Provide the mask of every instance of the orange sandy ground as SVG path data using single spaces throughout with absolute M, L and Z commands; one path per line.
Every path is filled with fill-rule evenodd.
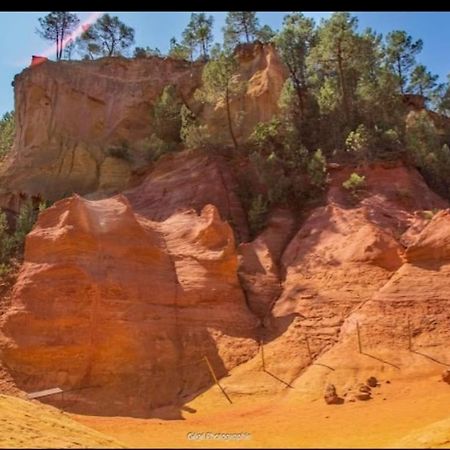
M 216 385 L 186 405 L 183 412 L 184 420 L 138 419 L 118 417 L 100 417 L 72 415 L 74 419 L 122 442 L 125 446 L 140 447 L 220 447 L 224 448 L 245 447 L 378 447 L 392 448 L 396 446 L 450 448 L 450 386 L 440 380 L 438 376 L 406 380 L 394 380 L 389 384 L 382 380 L 379 387 L 373 388 L 373 400 L 338 405 L 326 405 L 322 399 L 306 400 L 295 387 L 270 398 L 261 394 L 243 395 L 233 395 L 233 405 L 228 404 Z M 252 434 L 249 439 L 232 441 L 202 440 L 189 440 L 187 436 L 189 432 L 237 433 L 244 432 Z M 166 410 L 164 414 L 169 418 L 170 410 Z

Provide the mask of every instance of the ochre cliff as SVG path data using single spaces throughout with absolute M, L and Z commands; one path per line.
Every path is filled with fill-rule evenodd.
M 26 69 L 15 78 L 16 139 L 10 156 L 2 168 L 1 183 L 3 190 L 20 191 L 30 194 L 40 193 L 44 198 L 57 199 L 74 192 L 84 194 L 97 190 L 109 181 L 109 188 L 122 189 L 127 183 L 133 163 L 138 165 L 143 155 L 139 155 L 140 143 L 152 133 L 152 106 L 166 85 L 173 83 L 182 95 L 188 98 L 199 84 L 202 66 L 181 61 L 157 58 L 141 59 L 104 58 L 96 61 L 64 61 L 56 63 L 50 61 Z M 132 162 L 109 155 L 109 150 L 126 148 L 133 156 Z
M 3 358 L 19 386 L 27 391 L 44 389 L 49 386 L 59 386 L 64 389 L 98 387 L 74 393 L 74 410 L 100 413 L 109 398 L 111 414 L 146 415 L 154 407 L 173 403 L 210 384 L 210 375 L 203 357 L 207 355 L 218 376 L 253 356 L 258 348 L 255 340 L 258 321 L 248 310 L 237 276 L 237 258 L 233 233 L 229 225 L 222 221 L 215 206 L 206 204 L 200 214 L 190 209 L 174 214 L 163 222 L 153 222 L 135 213 L 126 198 L 121 195 L 103 200 L 89 201 L 76 196 L 60 201 L 40 215 L 37 225 L 27 238 L 25 261 L 13 292 L 12 305 L 5 317 L 4 333 L 8 341 L 4 349 Z
M 126 188 L 134 171 L 140 171 L 148 165 L 148 140 L 155 130 L 152 115 L 153 105 L 166 85 L 174 85 L 186 105 L 198 112 L 200 122 L 206 124 L 215 138 L 225 143 L 230 139 L 223 105 L 219 104 L 213 107 L 198 105 L 194 100 L 194 92 L 201 87 L 203 62 L 192 63 L 168 58 L 151 57 L 134 59 L 116 58 L 104 58 L 93 61 L 61 61 L 57 63 L 50 61 L 26 69 L 14 79 L 17 135 L 11 153 L 0 169 L 0 206 L 12 207 L 16 202 L 10 197 L 18 192 L 54 200 L 76 193 L 83 195 L 98 191 L 116 193 Z M 243 46 L 237 51 L 238 69 L 236 75 L 245 85 L 244 91 L 232 100 L 232 112 L 236 134 L 240 140 L 246 139 L 258 122 L 269 120 L 278 109 L 277 103 L 286 75 L 284 67 L 272 46 L 258 44 Z M 238 118 L 238 110 L 242 112 L 242 120 Z
M 246 211 L 242 208 L 235 168 L 241 162 L 192 148 L 162 157 L 154 165 L 144 161 L 143 144 L 154 130 L 150 113 L 155 100 L 166 84 L 174 83 L 187 104 L 197 108 L 194 92 L 201 85 L 202 65 L 159 58 L 136 60 L 116 58 L 87 62 L 48 62 L 24 71 L 15 81 L 18 130 L 13 150 L 0 172 L 0 205 L 17 211 L 21 195 L 39 195 L 58 202 L 40 214 L 38 222 L 26 240 L 25 259 L 6 311 L 0 311 L 0 382 L 7 370 L 8 383 L 28 392 L 58 386 L 68 390 L 65 407 L 72 411 L 117 415 L 149 416 L 158 406 L 183 403 L 212 384 L 204 356 L 208 358 L 220 378 L 236 368 L 239 376 L 260 363 L 260 341 L 271 370 L 287 382 L 307 380 L 312 364 L 327 358 L 348 366 L 353 374 L 366 364 L 355 352 L 355 323 L 363 327 L 364 348 L 386 352 L 405 347 L 405 326 L 409 325 L 415 348 L 423 352 L 433 348 L 433 357 L 444 360 L 450 333 L 449 322 L 450 224 L 448 203 L 432 192 L 416 170 L 401 163 L 376 163 L 362 167 L 330 166 L 329 186 L 320 206 L 271 210 L 263 231 L 250 242 Z M 232 115 L 244 111 L 235 133 L 240 140 L 246 140 L 257 122 L 269 120 L 277 110 L 277 101 L 287 73 L 271 46 L 258 44 L 239 48 L 239 78 L 246 82 L 245 94 L 231 102 Z M 213 107 L 199 107 L 199 117 L 219 140 L 226 135 L 225 105 L 219 103 Z M 365 176 L 366 184 L 357 199 L 341 186 L 353 171 Z M 240 171 L 252 178 L 251 162 L 244 161 Z M 322 389 L 323 376 L 314 378 L 314 383 Z M 128 158 L 116 156 L 126 148 Z
M 241 276 L 252 285 L 247 288 L 250 300 L 257 291 L 258 308 L 263 308 L 272 301 L 272 308 L 265 318 L 265 357 L 274 373 L 281 374 L 286 382 L 294 380 L 311 364 L 308 348 L 314 361 L 332 349 L 337 352 L 341 341 L 354 343 L 356 316 L 364 326 L 364 342 L 368 349 L 376 342 L 387 350 L 399 345 L 404 348 L 406 316 L 410 314 L 416 342 L 440 348 L 440 352 L 446 352 L 445 342 L 450 331 L 448 316 L 448 290 L 445 286 L 447 257 L 446 244 L 449 238 L 448 212 L 437 213 L 430 222 L 424 211 L 449 207 L 447 203 L 430 190 L 416 170 L 400 165 L 378 165 L 362 168 L 344 167 L 332 170 L 330 184 L 325 205 L 314 209 L 286 244 L 274 272 L 274 261 L 263 242 L 272 224 L 252 243 L 240 245 L 257 250 L 245 250 Z M 359 200 L 355 201 L 341 185 L 354 170 L 366 176 L 366 187 Z M 340 361 L 346 361 L 346 351 L 339 352 Z M 249 278 L 248 267 L 254 267 L 255 275 Z M 278 236 L 289 236 L 288 228 Z M 262 289 L 260 280 L 269 285 Z

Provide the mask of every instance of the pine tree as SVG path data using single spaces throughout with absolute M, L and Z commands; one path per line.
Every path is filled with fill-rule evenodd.
M 247 11 L 242 12 L 227 12 L 226 24 L 223 29 L 224 35 L 224 47 L 228 50 L 232 50 L 236 45 L 240 43 L 242 38 L 245 38 L 245 42 L 249 43 L 256 39 L 259 28 L 259 22 L 255 12 Z
M 51 12 L 43 18 L 38 18 L 41 29 L 36 29 L 36 32 L 43 38 L 50 41 L 54 41 L 56 45 L 56 58 L 58 61 L 62 59 L 65 41 L 65 40 L 80 22 L 76 14 L 64 11 L 60 12 Z
M 209 49 L 213 39 L 212 30 L 214 20 L 213 16 L 206 17 L 205 13 L 192 13 L 190 20 L 186 28 L 183 32 L 183 45 L 190 49 L 191 53 L 191 61 L 194 51 L 198 48 L 202 59 L 207 60 L 209 55 Z
M 386 38 L 386 59 L 387 63 L 397 75 L 400 91 L 403 94 L 412 69 L 416 65 L 415 56 L 422 50 L 423 44 L 422 40 L 413 41 L 412 37 L 403 31 L 396 30 L 389 33 Z

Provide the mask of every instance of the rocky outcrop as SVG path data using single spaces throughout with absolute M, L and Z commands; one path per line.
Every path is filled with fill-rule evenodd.
M 194 93 L 201 85 L 204 64 L 159 57 L 128 59 L 115 57 L 89 61 L 47 61 L 26 69 L 15 78 L 15 104 L 17 133 L 12 151 L 0 169 L 1 196 L 21 192 L 31 195 L 41 194 L 46 199 L 55 200 L 76 193 L 83 195 L 97 191 L 116 193 L 126 188 L 132 171 L 148 166 L 148 141 L 155 129 L 151 112 L 155 101 L 167 85 L 173 84 L 186 105 L 198 113 L 200 122 L 206 125 L 214 137 L 215 142 L 227 143 L 230 139 L 223 103 L 204 108 L 194 100 Z M 278 108 L 277 103 L 286 75 L 284 67 L 272 46 L 258 43 L 241 47 L 236 54 L 239 63 L 236 75 L 247 87 L 232 100 L 232 114 L 237 137 L 241 140 L 246 139 L 258 122 L 270 120 Z
M 238 94 L 231 97 L 230 102 L 230 112 L 233 130 L 238 142 L 242 143 L 249 137 L 257 123 L 269 121 L 279 110 L 278 103 L 283 86 L 288 76 L 287 70 L 280 58 L 273 45 L 257 43 L 251 44 L 240 44 L 235 51 L 235 55 L 238 61 L 238 70 L 234 77 L 241 87 Z M 232 141 L 230 136 L 225 102 L 221 101 L 214 105 L 205 106 L 200 114 L 201 121 L 207 125 L 207 129 L 216 142 L 225 142 L 232 145 Z
M 37 225 L 27 238 L 24 264 L 13 292 L 12 306 L 4 318 L 3 331 L 7 339 L 3 346 L 3 360 L 20 388 L 32 391 L 58 386 L 64 389 L 80 389 L 67 394 L 72 410 L 95 413 L 104 412 L 104 406 L 108 403 L 108 414 L 145 415 L 153 408 L 178 401 L 210 384 L 211 378 L 203 357 L 207 356 L 220 378 L 230 369 L 252 357 L 258 349 L 255 337 L 258 320 L 249 312 L 237 276 L 237 258 L 233 233 L 229 225 L 223 222 L 214 206 L 206 205 L 199 215 L 193 210 L 176 213 L 160 223 L 151 221 L 136 213 L 125 197 L 121 195 L 103 200 L 89 201 L 77 196 L 60 201 L 40 215 Z
M 85 194 L 106 186 L 120 190 L 126 183 L 127 174 L 117 177 L 118 170 L 122 173 L 124 169 L 111 168 L 115 163 L 108 156 L 112 148 L 132 156 L 132 162 L 139 164 L 139 154 L 140 142 L 151 135 L 153 128 L 151 112 L 155 100 L 167 84 L 174 84 L 182 96 L 189 98 L 200 83 L 202 65 L 169 59 L 153 58 L 136 59 L 104 58 L 96 61 L 61 61 L 56 63 L 49 61 L 25 70 L 15 78 L 16 139 L 10 156 L 2 167 L 1 184 L 4 190 L 25 192 L 29 194 L 42 194 L 45 198 L 56 199 L 75 192 Z M 126 163 L 131 166 L 130 161 L 124 160 L 114 165 Z
M 265 229 L 251 242 L 241 243 L 238 249 L 240 262 L 239 275 L 246 294 L 250 309 L 259 317 L 263 319 L 270 314 L 273 304 L 281 296 L 283 275 L 279 264 L 280 258 L 294 231 L 296 221 L 292 213 L 288 210 L 275 210 L 268 219 Z
M 168 155 L 161 159 L 153 170 L 147 175 L 143 177 L 135 188 L 125 191 L 124 193 L 139 213 L 152 220 L 158 221 L 165 220 L 178 211 L 192 208 L 199 212 L 207 204 L 212 204 L 217 207 L 222 218 L 230 222 L 235 230 L 238 241 L 246 241 L 248 237 L 248 229 L 246 215 L 236 194 L 237 183 L 229 167 L 224 159 L 216 156 L 196 152 L 186 151 L 178 154 Z
M 383 324 L 388 322 L 401 328 L 400 318 L 404 318 L 407 313 L 414 315 L 424 331 L 430 329 L 431 323 L 427 327 L 424 323 L 432 317 L 439 320 L 441 327 L 448 327 L 445 313 L 437 308 L 447 295 L 444 285 L 445 276 L 442 270 L 430 272 L 408 263 L 408 251 L 402 237 L 417 221 L 418 211 L 447 207 L 447 203 L 430 191 L 418 173 L 401 165 L 374 165 L 366 168 L 337 168 L 332 171 L 326 205 L 316 208 L 307 218 L 287 246 L 281 257 L 282 277 L 279 296 L 274 304 L 268 326 L 268 343 L 265 349 L 266 358 L 272 360 L 277 372 L 296 376 L 316 358 L 340 342 L 342 329 L 346 330 L 347 318 L 366 311 L 364 315 L 369 323 L 364 329 L 369 328 L 378 341 L 389 347 L 391 333 L 386 333 Z M 342 183 L 355 171 L 366 177 L 365 194 L 356 205 L 351 195 L 342 187 Z M 433 229 L 433 222 L 425 221 L 407 238 L 423 242 L 421 234 Z M 380 303 L 372 299 L 386 295 L 387 291 L 404 298 L 403 302 L 389 301 Z M 399 284 L 398 277 L 410 271 L 409 275 Z M 424 318 L 427 307 L 433 309 L 428 319 Z M 379 317 L 386 317 L 388 310 L 391 318 L 381 322 Z M 353 317 L 351 329 L 352 340 L 355 334 Z M 379 305 L 369 311 L 369 305 Z M 441 212 L 433 220 L 440 220 Z M 373 345 L 370 339 L 365 345 Z M 429 290 L 434 282 L 436 287 Z

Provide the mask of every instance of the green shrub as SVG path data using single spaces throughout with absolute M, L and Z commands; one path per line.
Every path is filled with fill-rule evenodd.
M 256 236 L 265 226 L 267 216 L 269 208 L 268 201 L 264 199 L 262 195 L 258 195 L 252 200 L 248 214 L 248 219 L 250 231 L 252 237 Z
M 161 94 L 157 99 L 154 105 L 153 110 L 154 127 L 155 133 L 160 139 L 169 143 L 177 143 L 181 142 L 181 138 L 180 133 L 182 124 L 181 109 L 183 102 L 175 86 L 170 84 L 170 85 L 165 86 Z
M 356 173 L 352 173 L 348 179 L 342 183 L 342 186 L 353 194 L 355 195 L 362 190 L 365 185 L 365 176 L 361 176 Z
M 321 189 L 325 188 L 328 173 L 327 172 L 326 160 L 321 150 L 322 149 L 318 149 L 312 156 L 308 162 L 307 169 L 311 182 L 314 187 Z
M 259 150 L 266 150 L 267 152 L 271 152 L 275 150 L 282 143 L 281 130 L 281 121 L 275 117 L 271 121 L 267 122 L 258 123 L 255 127 L 252 133 L 249 138 L 249 144 L 253 146 Z
M 15 133 L 15 116 L 14 112 L 8 112 L 3 115 L 0 121 L 0 160 L 3 159 L 10 150 L 13 144 L 14 137 Z
M 31 201 L 27 201 L 21 208 L 16 220 L 15 230 L 13 232 L 9 229 L 6 216 L 4 212 L 0 210 L 0 278 L 7 276 L 11 272 L 12 262 L 13 259 L 21 259 L 23 254 L 25 239 L 27 235 L 32 229 L 36 221 L 39 212 L 48 206 L 48 202 L 41 202 L 38 209 L 34 208 Z
M 444 197 L 450 198 L 450 150 L 446 143 L 442 144 L 440 136 L 433 122 L 427 112 L 423 111 L 415 117 L 413 123 L 408 126 L 406 133 L 407 150 L 411 156 L 413 161 L 420 171 L 429 185 Z
M 201 125 L 198 121 L 194 113 L 184 105 L 181 108 L 181 128 L 180 133 L 181 139 L 187 148 L 202 148 L 204 149 L 209 146 L 217 146 L 217 142 L 209 133 L 206 125 Z
M 370 150 L 372 143 L 372 137 L 367 128 L 362 124 L 357 127 L 357 129 L 349 133 L 345 142 L 346 151 L 353 153 L 355 159 L 361 161 L 367 161 L 370 156 Z
M 172 142 L 167 142 L 160 138 L 154 133 L 146 140 L 145 147 L 146 156 L 149 161 L 156 161 L 165 154 L 175 152 L 180 147 L 176 143 Z

